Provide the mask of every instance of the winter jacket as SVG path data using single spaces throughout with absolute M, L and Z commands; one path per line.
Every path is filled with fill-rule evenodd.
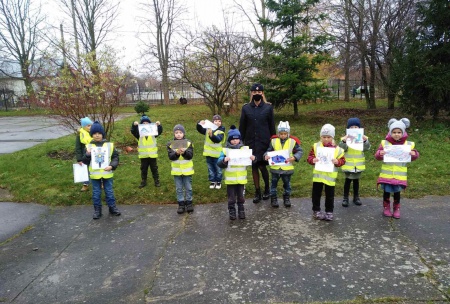
M 341 168 L 343 172 L 361 172 L 365 170 L 365 157 L 364 152 L 369 150 L 371 146 L 368 138 L 364 143 L 363 141 L 363 151 L 356 150 L 349 147 L 346 142 L 342 140 L 342 137 L 338 145 L 345 151 L 345 156 L 346 162 Z
M 298 162 L 302 156 L 303 154 L 303 150 L 300 145 L 300 140 L 297 138 L 293 136 L 291 138 L 291 136 L 283 140 L 277 136 L 275 135 L 276 136 L 272 136 L 269 147 L 265 154 L 264 153 L 264 157 L 266 156 L 267 152 L 275 151 L 274 146 L 273 147 L 274 140 L 280 140 L 281 146 L 286 149 L 289 149 L 289 142 L 293 141 L 294 145 L 293 148 L 290 152 L 290 157 L 292 156 L 294 157 L 296 162 Z M 272 173 L 281 174 L 292 174 L 294 173 L 294 169 L 290 170 L 286 170 L 285 168 L 279 168 L 271 167 L 270 170 Z M 288 144 L 286 142 L 289 140 Z M 286 144 L 287 146 L 284 145 Z
M 344 150 L 339 147 L 337 147 L 331 143 L 325 145 L 321 142 L 317 142 L 319 143 L 314 144 L 308 156 L 307 161 L 310 164 L 315 166 L 315 163 L 313 161 L 316 156 L 316 147 L 328 147 L 336 149 L 335 153 L 335 157 L 338 161 L 338 163 L 334 165 L 334 172 L 327 172 L 319 171 L 314 168 L 313 173 L 313 182 L 321 182 L 327 185 L 331 186 L 335 186 L 335 182 L 337 177 L 337 167 L 340 167 L 345 164 Z
M 269 147 L 271 136 L 276 134 L 274 118 L 273 106 L 269 103 L 264 103 L 262 100 L 257 107 L 254 101 L 249 102 L 242 107 L 239 125 L 239 131 L 240 131 L 243 144 L 248 146 L 252 149 L 252 153 L 258 161 L 264 160 L 263 156 Z
M 197 131 L 202 134 L 205 135 L 205 139 L 203 152 L 203 156 L 208 156 L 216 158 L 218 158 L 222 150 L 222 146 L 225 141 L 225 127 L 221 126 L 212 132 L 212 136 L 207 135 L 206 131 L 208 130 L 204 128 L 198 122 L 197 124 Z
M 381 184 L 385 184 L 398 185 L 406 187 L 407 185 L 407 163 L 387 163 L 383 162 L 380 174 L 377 181 L 377 185 Z M 385 141 L 382 141 L 375 154 L 375 159 L 382 161 L 384 157 L 380 153 L 384 148 L 383 144 L 402 145 L 406 144 L 411 145 L 411 151 L 416 151 L 414 156 L 411 155 L 411 161 L 415 161 L 419 156 L 419 152 L 415 149 L 415 143 L 413 142 L 407 141 L 408 135 L 405 131 L 401 139 L 397 141 L 394 140 L 389 133 L 386 136 Z
M 183 138 L 187 141 L 188 145 L 187 149 L 185 151 L 181 156 L 177 154 L 175 149 L 172 149 L 171 144 L 172 146 L 172 141 L 167 144 L 168 157 L 172 161 L 171 166 L 172 170 L 171 171 L 171 175 L 190 175 L 194 174 L 193 162 L 192 160 L 194 152 L 193 151 L 193 146 L 192 142 L 187 139 Z M 184 170 L 188 170 L 186 174 L 183 173 Z M 187 161 L 187 162 L 183 164 L 183 161 Z M 173 141 L 176 141 L 175 137 Z
M 77 132 L 77 134 L 75 146 L 75 151 L 77 162 L 81 162 L 86 151 L 86 144 L 90 143 L 92 139 L 88 131 L 87 132 L 84 128 L 80 128 Z
M 102 173 L 106 176 L 102 176 L 100 177 L 107 178 L 112 178 L 113 176 L 113 171 L 118 167 L 119 163 L 119 155 L 115 148 L 113 143 L 109 143 L 106 139 L 101 140 L 103 141 L 98 142 L 94 140 L 93 140 L 86 146 L 89 147 L 89 145 L 93 145 L 97 147 L 101 147 L 105 144 L 111 144 L 112 150 L 111 148 L 110 155 L 110 161 L 109 166 L 113 167 L 112 168 L 112 171 L 108 172 L 106 171 Z M 89 156 L 86 152 L 82 160 L 84 164 L 89 165 L 90 165 L 92 160 L 91 157 L 92 154 L 89 154 Z M 89 169 L 91 179 L 95 179 L 95 176 L 93 176 L 94 172 L 92 170 L 91 165 Z M 96 171 L 100 171 L 98 170 L 93 170 Z

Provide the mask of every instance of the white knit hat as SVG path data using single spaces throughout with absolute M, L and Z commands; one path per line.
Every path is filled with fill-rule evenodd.
M 320 136 L 322 136 L 327 135 L 332 137 L 333 139 L 335 136 L 335 127 L 333 125 L 329 124 L 325 124 L 322 128 L 320 132 Z
M 405 129 L 409 127 L 410 126 L 410 122 L 409 119 L 405 118 L 398 120 L 394 118 L 393 118 L 389 120 L 388 125 L 389 129 L 389 133 L 390 135 L 392 134 L 392 130 L 397 129 L 401 129 L 401 130 L 403 134 L 405 133 Z

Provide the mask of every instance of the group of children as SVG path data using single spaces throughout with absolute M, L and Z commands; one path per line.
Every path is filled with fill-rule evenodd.
M 359 195 L 359 180 L 365 168 L 365 152 L 371 148 L 367 135 L 363 135 L 362 152 L 347 145 L 348 134 L 335 143 L 335 127 L 327 123 L 320 130 L 320 141 L 313 144 L 307 158 L 308 163 L 315 166 L 313 170 L 312 203 L 313 219 L 333 221 L 335 185 L 339 167 L 345 173 L 344 192 L 342 207 L 348 207 L 350 187 L 353 181 L 353 204 L 362 205 Z M 247 179 L 247 165 L 230 164 L 231 149 L 248 149 L 241 141 L 241 134 L 233 124 L 226 137 L 221 117 L 214 114 L 212 121 L 217 128 L 204 128 L 205 121 L 198 122 L 197 129 L 205 137 L 203 154 L 206 158 L 210 189 L 221 189 L 222 179 L 227 189 L 229 220 L 245 219 L 244 196 Z M 113 172 L 120 160 L 113 144 L 106 141 L 103 127 L 97 122 L 93 122 L 87 117 L 80 120 L 82 126 L 79 130 L 76 145 L 78 162 L 89 165 L 90 178 L 93 188 L 94 219 L 101 218 L 101 189 L 104 189 L 109 210 L 112 215 L 121 215 L 116 206 L 112 188 Z M 298 162 L 303 154 L 300 140 L 290 134 L 289 121 L 280 121 L 277 130 L 277 135 L 272 136 L 268 150 L 264 155 L 264 160 L 269 162 L 272 177 L 270 190 L 271 206 L 275 208 L 279 207 L 277 191 L 277 186 L 280 179 L 283 183 L 283 205 L 290 208 L 291 178 L 294 172 L 294 162 Z M 178 123 L 173 129 L 173 140 L 167 144 L 168 157 L 171 161 L 171 173 L 174 177 L 178 205 L 177 214 L 194 212 L 192 199 L 193 151 L 192 142 L 185 138 L 185 128 Z M 400 192 L 407 187 L 407 163 L 395 162 L 383 162 L 377 183 L 383 190 L 383 216 L 400 218 Z M 149 117 L 144 115 L 139 122 L 133 122 L 131 132 L 138 140 L 139 157 L 141 161 L 141 189 L 147 185 L 147 173 L 150 166 L 155 186 L 160 187 L 157 162 L 158 152 L 155 138 L 162 133 L 162 127 L 159 121 L 156 122 L 158 135 L 152 136 L 139 136 L 138 125 L 151 123 Z M 392 119 L 388 122 L 389 131 L 374 155 L 377 160 L 383 161 L 388 145 L 410 145 L 411 162 L 420 157 L 414 143 L 407 140 L 408 136 L 406 130 L 410 124 L 409 119 L 404 118 L 400 120 Z M 316 165 L 323 156 L 319 152 L 324 148 L 332 148 L 332 157 L 333 171 L 319 169 Z M 347 129 L 362 128 L 359 118 L 349 118 L 347 124 Z M 325 211 L 321 211 L 320 200 L 325 188 Z M 287 151 L 286 157 L 273 156 L 272 151 Z M 98 150 L 93 160 L 90 154 L 94 148 Z M 110 161 L 107 166 L 99 166 L 105 159 Z M 83 185 L 82 192 L 88 187 L 90 181 L 86 181 Z M 249 156 L 251 162 L 257 161 L 254 155 Z M 390 196 L 393 192 L 393 204 L 391 207 Z

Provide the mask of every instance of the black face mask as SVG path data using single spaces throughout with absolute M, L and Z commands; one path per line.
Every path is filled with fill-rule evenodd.
M 253 95 L 253 100 L 257 102 L 258 102 L 262 99 L 262 95 L 258 94 L 254 94 L 256 95 Z

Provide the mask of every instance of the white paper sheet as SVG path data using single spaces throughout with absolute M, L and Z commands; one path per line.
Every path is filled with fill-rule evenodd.
M 91 150 L 91 167 L 94 169 L 105 169 L 110 163 L 110 156 L 106 147 L 93 147 Z
M 333 157 L 334 159 L 335 148 L 325 147 L 318 147 L 317 149 L 317 153 L 316 158 L 318 158 L 320 162 L 315 163 L 315 169 L 319 171 L 328 172 L 333 172 L 334 170 L 334 165 L 332 161 Z
M 88 167 L 88 166 L 84 164 L 80 165 L 78 163 L 73 165 L 74 183 L 78 183 L 87 181 L 89 180 Z
M 383 161 L 389 163 L 396 163 L 400 162 L 403 163 L 407 162 L 411 162 L 411 156 L 410 154 L 411 150 L 411 146 L 409 145 L 387 145 L 383 148 L 386 153 L 383 157 Z
M 219 127 L 212 122 L 208 120 L 204 120 L 205 123 L 202 125 L 200 124 L 203 128 L 208 129 L 210 129 L 214 131 L 215 130 Z
M 140 138 L 141 137 L 148 136 L 156 136 L 158 135 L 158 131 L 156 123 L 151 123 L 149 124 L 140 124 L 138 125 Z
M 363 147 L 364 139 L 363 141 L 364 129 L 362 128 L 355 128 L 351 129 L 347 129 L 346 132 L 347 136 L 346 144 L 351 148 L 355 150 L 362 151 L 363 151 Z
M 289 157 L 289 151 L 287 150 L 280 150 L 278 151 L 273 151 L 267 152 L 267 154 L 270 158 L 268 161 L 270 166 L 284 166 L 291 165 L 290 163 L 286 163 L 286 162 Z
M 229 164 L 230 165 L 234 165 L 249 166 L 252 164 L 252 160 L 250 158 L 252 154 L 252 149 L 228 149 L 227 156 L 230 157 Z

